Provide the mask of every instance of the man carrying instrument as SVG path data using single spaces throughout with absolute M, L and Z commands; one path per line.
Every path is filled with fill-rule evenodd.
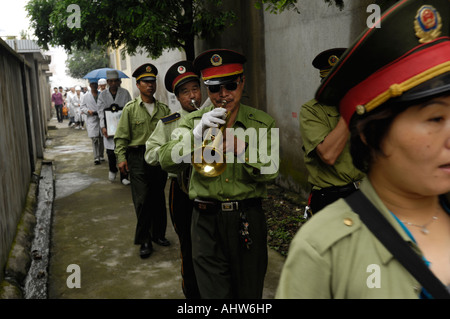
M 222 125 L 226 128 L 222 145 L 218 144 L 218 154 L 222 149 L 225 167 L 222 174 L 212 177 L 196 168 L 192 170 L 189 188 L 189 196 L 194 202 L 191 232 L 194 267 L 201 298 L 262 298 L 263 286 L 267 265 L 267 234 L 266 221 L 260 200 L 267 195 L 266 183 L 275 179 L 278 174 L 278 162 L 273 169 L 267 169 L 272 163 L 266 162 L 267 154 L 273 155 L 270 150 L 258 148 L 259 143 L 253 143 L 248 135 L 234 136 L 238 129 L 245 132 L 254 131 L 258 140 L 267 139 L 267 145 L 271 147 L 272 130 L 276 130 L 274 119 L 263 111 L 244 105 L 240 102 L 244 88 L 245 80 L 243 65 L 246 60 L 244 56 L 231 50 L 218 49 L 204 52 L 195 59 L 194 66 L 200 71 L 210 99 L 213 105 L 185 116 L 179 126 L 172 134 L 172 140 L 160 148 L 160 162 L 163 169 L 177 173 L 190 165 L 194 150 L 191 145 L 209 134 L 210 128 Z
M 146 143 L 145 161 L 151 165 L 159 165 L 159 150 L 161 146 L 170 140 L 171 134 L 180 124 L 181 118 L 198 109 L 202 101 L 202 97 L 199 74 L 194 69 L 192 62 L 188 61 L 180 61 L 171 66 L 167 72 L 165 78 L 165 84 L 167 91 L 175 94 L 181 106 L 181 110 L 161 118 L 152 134 Z M 193 202 L 188 195 L 188 180 L 191 166 L 178 174 L 169 173 L 170 180 L 169 205 L 170 214 L 173 225 L 179 239 L 180 243 L 182 267 L 182 287 L 184 294 L 187 299 L 197 299 L 200 297 L 192 261 L 192 255 L 191 234 L 190 229 L 193 206 Z

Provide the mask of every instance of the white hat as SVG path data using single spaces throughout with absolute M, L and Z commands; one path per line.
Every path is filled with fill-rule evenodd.
M 119 74 L 117 70 L 107 70 L 106 72 L 107 78 L 108 80 L 113 79 L 119 79 Z
M 80 86 L 76 86 L 75 89 L 77 91 L 81 91 L 81 87 Z
M 98 80 L 98 85 L 103 85 L 107 84 L 107 83 L 106 79 L 102 78 Z

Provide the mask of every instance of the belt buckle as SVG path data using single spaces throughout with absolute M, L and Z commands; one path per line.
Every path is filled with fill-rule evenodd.
M 353 184 L 355 188 L 355 189 L 359 189 L 361 182 L 362 181 L 355 181 L 357 182 L 353 182 Z
M 236 209 L 237 211 L 238 207 L 238 202 L 224 202 L 222 203 L 221 204 L 221 210 L 224 211 L 232 211 Z

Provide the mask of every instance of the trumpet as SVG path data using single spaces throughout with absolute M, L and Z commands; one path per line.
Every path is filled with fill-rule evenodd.
M 212 135 L 212 128 L 209 129 L 207 134 L 202 144 L 201 149 L 201 162 L 197 163 L 193 160 L 193 165 L 197 172 L 206 177 L 215 177 L 221 175 L 225 171 L 226 167 L 225 158 L 222 150 L 219 149 L 222 139 L 224 129 L 226 128 L 229 120 L 230 112 L 226 113 L 225 123 L 218 128 L 219 131 L 216 136 Z M 205 158 L 205 152 L 209 153 L 214 160 L 212 161 L 208 161 Z M 225 107 L 228 101 L 223 100 L 220 107 Z M 205 143 L 211 138 L 212 143 L 208 145 Z
M 190 103 L 192 107 L 193 106 L 195 109 L 199 110 L 199 108 L 197 107 L 195 99 L 191 99 Z

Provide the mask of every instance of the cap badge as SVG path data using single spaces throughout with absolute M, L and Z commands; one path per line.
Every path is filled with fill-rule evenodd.
M 364 105 L 357 105 L 356 109 L 356 113 L 359 115 L 362 115 L 366 113 L 366 109 Z
M 220 55 L 216 54 L 214 54 L 211 58 L 211 64 L 214 66 L 218 66 L 222 65 L 222 57 Z
M 152 70 L 151 66 L 147 66 L 146 68 L 146 72 L 150 73 Z
M 424 5 L 419 9 L 415 18 L 414 25 L 415 33 L 418 38 L 420 43 L 426 43 L 431 41 L 435 39 L 440 36 L 442 27 L 442 22 L 441 17 L 438 11 L 432 6 L 428 5 Z
M 331 55 L 328 60 L 328 62 L 330 66 L 334 66 L 339 60 L 339 58 L 335 55 Z
M 186 68 L 183 66 L 179 66 L 177 70 L 179 74 L 184 74 L 186 72 Z

